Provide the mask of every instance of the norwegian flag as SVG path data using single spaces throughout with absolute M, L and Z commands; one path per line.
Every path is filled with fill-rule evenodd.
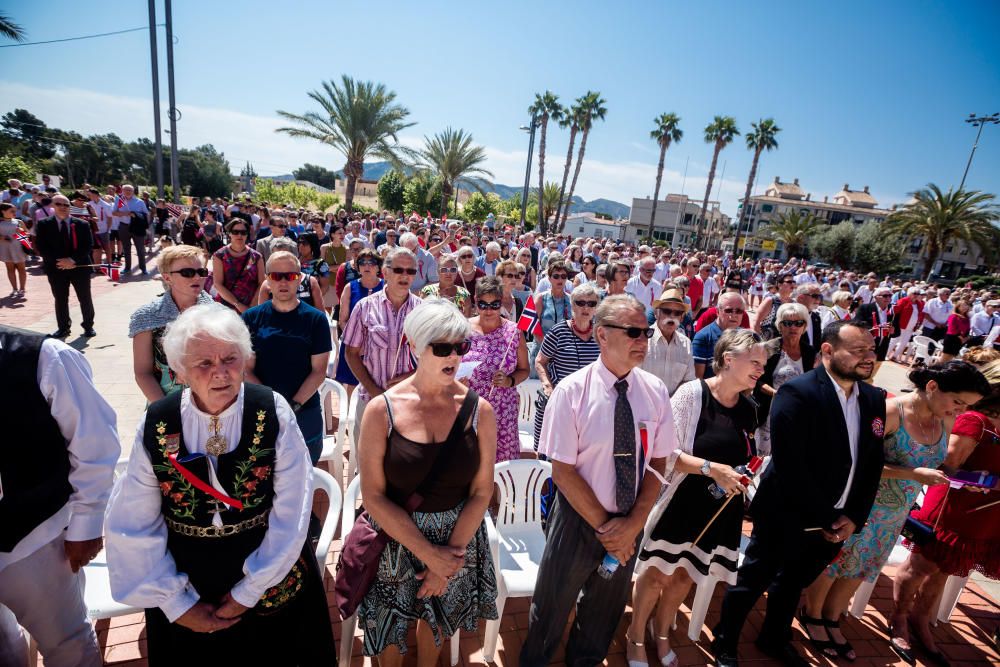
M 178 217 L 182 217 L 184 214 L 184 210 L 179 206 L 175 204 L 171 203 L 165 203 L 165 207 L 173 216 Z
M 34 252 L 31 240 L 29 236 L 23 232 L 17 231 L 14 235 L 14 240 L 18 241 L 21 245 L 25 252 L 32 253 Z
M 116 194 L 116 199 L 115 208 L 119 210 L 126 208 L 126 201 L 122 194 Z
M 108 276 L 111 281 L 120 282 L 120 276 L 121 264 L 113 264 L 105 263 L 97 265 L 98 270 L 103 274 Z
M 540 319 L 536 311 L 533 295 L 529 295 L 517 324 L 519 330 L 540 336 L 543 335 Z

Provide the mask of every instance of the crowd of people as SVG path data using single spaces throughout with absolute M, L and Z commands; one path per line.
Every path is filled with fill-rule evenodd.
M 1000 506 L 990 500 L 996 474 L 1000 473 L 1000 301 L 995 293 L 781 261 L 551 233 L 544 237 L 489 219 L 480 225 L 401 214 L 320 213 L 245 199 L 203 199 L 181 209 L 122 188 L 61 194 L 12 181 L 0 207 L 0 250 L 16 300 L 25 298 L 25 262 L 37 254 L 52 290 L 59 329 L 48 336 L 0 326 L 0 370 L 29 413 L 13 425 L 41 444 L 0 460 L 0 643 L 22 625 L 36 638 L 47 665 L 101 664 L 95 636 L 86 619 L 76 573 L 105 547 L 114 598 L 145 610 L 149 663 L 162 666 L 191 653 L 227 663 L 334 664 L 336 659 L 321 573 L 311 555 L 312 467 L 319 464 L 326 428 L 318 389 L 329 376 L 357 395 L 353 433 L 367 521 L 387 542 L 358 611 L 366 653 L 387 667 L 401 664 L 415 623 L 419 664 L 435 664 L 444 638 L 497 616 L 497 578 L 485 533 L 496 464 L 530 456 L 550 461 L 553 480 L 544 500 L 546 539 L 519 664 L 548 664 L 575 609 L 565 662 L 589 666 L 602 663 L 629 598 L 633 609 L 626 634 L 629 665 L 646 666 L 651 638 L 663 667 L 678 665 L 669 626 L 691 587 L 711 578 L 729 585 L 711 646 L 718 665 L 736 665 L 739 634 L 755 601 L 769 589 L 767 615 L 756 642 L 762 652 L 789 665 L 808 664 L 789 642 L 795 615 L 817 651 L 850 662 L 858 657 L 839 624 L 858 585 L 877 578 L 902 532 L 913 554 L 896 574 L 889 648 L 912 665 L 917 653 L 946 665 L 928 624 L 948 575 L 1000 577 Z M 130 277 L 134 246 L 139 273 L 147 274 L 146 251 L 154 250 L 163 293 L 131 314 L 136 389 L 149 401 L 122 476 L 112 483 L 120 449 L 114 413 L 96 390 L 84 357 L 60 341 L 70 334 L 69 287 L 82 305 L 84 336 L 97 335 L 90 283 L 98 265 L 121 261 Z M 884 361 L 908 364 L 912 391 L 889 398 L 872 381 Z M 533 452 L 522 446 L 518 423 L 527 380 L 535 378 Z M 754 527 L 740 564 L 745 517 Z M 921 354 L 914 334 L 933 340 Z M 759 487 L 748 508 L 740 496 Z M 288 641 L 259 641 L 275 631 Z

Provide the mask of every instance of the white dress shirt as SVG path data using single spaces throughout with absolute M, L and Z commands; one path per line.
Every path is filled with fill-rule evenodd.
M 950 315 L 953 309 L 953 304 L 948 300 L 942 301 L 939 296 L 926 301 L 923 312 L 925 320 L 923 326 L 926 328 L 941 327 L 945 326 Z
M 970 333 L 974 336 L 988 335 L 994 326 L 1000 323 L 1000 315 L 996 314 L 990 315 L 984 310 L 972 315 L 970 323 L 971 329 Z
M 174 559 L 167 547 L 167 529 L 162 513 L 162 494 L 148 454 L 143 444 L 145 415 L 140 423 L 126 472 L 115 484 L 107 514 L 106 543 L 112 594 L 116 600 L 138 607 L 159 607 L 172 623 L 199 601 L 199 596 L 185 573 L 177 571 Z M 232 598 L 246 607 L 254 607 L 264 592 L 283 578 L 301 553 L 312 505 L 312 484 L 310 458 L 294 414 L 285 399 L 274 393 L 279 429 L 275 444 L 274 497 L 267 523 L 268 528 L 260 546 L 248 556 L 243 565 L 244 578 L 231 589 Z M 210 416 L 195 405 L 186 387 L 180 403 L 184 443 L 190 453 L 206 453 L 205 443 L 210 435 Z M 244 391 L 242 387 L 237 400 L 219 415 L 221 432 L 228 441 L 230 453 L 238 446 L 241 433 Z M 208 456 L 212 485 L 235 498 L 236 491 L 223 489 L 214 474 L 217 457 Z
M 851 467 L 844 491 L 835 505 L 836 509 L 842 509 L 846 506 L 856 469 L 860 426 L 860 414 L 858 401 L 859 389 L 856 384 L 852 386 L 851 396 L 847 396 L 841 386 L 831 378 L 838 397 L 846 424 L 848 434 L 851 459 Z
M 47 339 L 42 344 L 38 360 L 37 379 L 39 388 L 51 408 L 51 413 L 67 443 L 70 459 L 69 481 L 73 490 L 65 505 L 26 536 L 8 553 L 0 552 L 0 570 L 30 555 L 56 538 L 64 529 L 68 541 L 84 541 L 101 537 L 104 513 L 111 492 L 115 464 L 120 454 L 120 445 L 116 428 L 116 414 L 94 386 L 90 367 L 83 355 L 59 340 Z
M 668 341 L 657 325 L 653 337 L 649 340 L 647 355 L 640 367 L 662 380 L 666 386 L 671 397 L 683 383 L 696 379 L 693 357 L 690 340 L 680 330 L 675 330 L 672 339 Z
M 651 308 L 653 301 L 659 298 L 663 290 L 661 283 L 652 278 L 648 283 L 643 283 L 639 276 L 634 276 L 626 282 L 625 292 L 632 295 L 647 308 Z

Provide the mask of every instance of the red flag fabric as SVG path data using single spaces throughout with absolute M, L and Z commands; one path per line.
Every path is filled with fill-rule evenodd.
M 533 295 L 529 295 L 517 324 L 518 329 L 539 336 L 543 335 L 540 319 L 535 309 L 535 305 Z

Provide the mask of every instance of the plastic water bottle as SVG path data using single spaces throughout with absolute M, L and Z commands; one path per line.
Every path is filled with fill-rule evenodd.
M 608 553 L 607 552 L 601 564 L 597 570 L 597 572 L 602 578 L 607 580 L 611 579 L 614 574 L 621 564 L 619 562 L 615 557 Z
M 747 488 L 762 465 L 763 458 L 755 456 L 745 465 L 735 466 L 734 471 L 741 475 L 741 484 Z M 727 495 L 725 491 L 714 482 L 708 487 L 708 491 L 714 499 L 720 500 Z

